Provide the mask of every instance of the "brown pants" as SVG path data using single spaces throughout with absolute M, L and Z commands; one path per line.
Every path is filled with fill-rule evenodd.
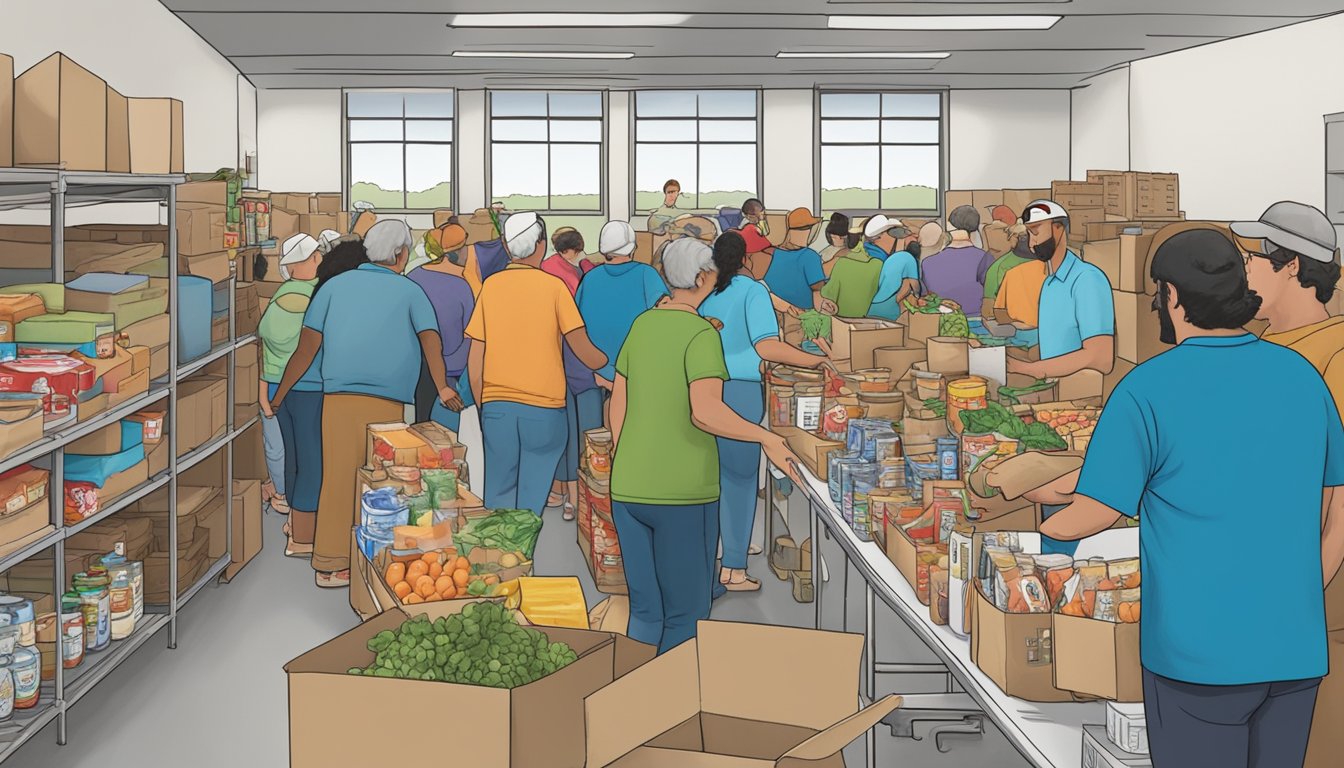
M 302 512 L 291 508 L 289 519 L 292 540 L 297 544 L 303 544 L 310 545 L 314 543 L 317 516 L 316 512 Z
M 1339 765 L 1344 751 L 1344 630 L 1335 630 L 1328 633 L 1328 653 L 1330 673 L 1322 681 L 1319 688 L 1314 712 L 1310 739 L 1304 768 L 1333 768 Z
M 311 566 L 318 572 L 335 572 L 350 568 L 350 540 L 353 528 L 358 522 L 358 502 L 356 492 L 357 469 L 366 461 L 367 424 L 402 421 L 405 407 L 402 403 L 367 395 L 347 394 L 325 394 L 323 400 L 322 427 L 323 473 Z

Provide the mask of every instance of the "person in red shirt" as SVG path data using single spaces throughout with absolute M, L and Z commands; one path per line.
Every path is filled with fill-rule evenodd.
M 767 238 L 769 230 L 765 215 L 765 207 L 759 199 L 752 198 L 745 201 L 742 206 L 743 220 L 738 232 L 745 242 L 748 261 L 753 254 L 772 251 L 774 247 Z M 757 279 L 761 279 L 763 275 L 756 275 Z

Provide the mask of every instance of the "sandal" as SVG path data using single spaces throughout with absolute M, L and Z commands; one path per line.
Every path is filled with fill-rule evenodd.
M 565 503 L 565 497 L 563 494 L 549 493 L 546 504 L 547 508 L 558 507 Z
M 574 505 L 568 502 L 565 502 L 563 508 L 562 519 L 565 521 L 574 521 L 576 518 Z
M 272 497 L 269 503 L 272 510 L 278 514 L 286 516 L 290 513 L 290 508 L 287 501 L 284 496 L 277 495 Z
M 332 589 L 336 589 L 349 587 L 350 583 L 350 571 L 348 568 L 343 570 L 335 572 L 316 572 L 316 584 L 319 588 Z
M 303 558 L 310 558 L 313 553 L 314 548 L 314 544 L 302 544 L 295 542 L 292 538 L 287 536 L 287 540 L 284 554 L 286 557 Z
M 741 592 L 752 592 L 760 590 L 761 586 L 759 581 L 746 574 L 746 571 L 741 571 L 742 575 L 742 581 L 731 580 L 724 582 L 724 586 L 728 591 Z
M 748 554 L 754 556 L 763 554 L 763 548 L 759 545 L 751 544 L 748 550 Z

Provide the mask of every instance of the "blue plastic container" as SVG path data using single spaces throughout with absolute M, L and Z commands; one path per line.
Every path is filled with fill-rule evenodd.
M 191 276 L 179 276 L 178 281 L 179 294 L 178 299 L 178 355 L 180 363 L 186 363 L 208 354 L 211 349 L 211 319 L 213 303 L 213 285 L 209 279 Z

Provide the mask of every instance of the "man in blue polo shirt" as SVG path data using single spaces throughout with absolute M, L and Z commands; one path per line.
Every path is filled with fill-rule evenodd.
M 1040 362 L 1027 362 L 1010 359 L 1007 370 L 1039 378 L 1060 378 L 1087 369 L 1109 374 L 1114 364 L 1114 305 L 1109 281 L 1100 269 L 1081 260 L 1067 245 L 1070 228 L 1067 210 L 1051 200 L 1037 200 L 1023 211 L 1023 221 L 1028 230 L 1030 247 L 1036 258 L 1047 263 L 1048 275 L 1041 290 L 1038 321 Z
M 1041 532 L 1059 539 L 1080 539 L 1110 527 L 1123 515 L 1140 518 L 1143 607 L 1141 654 L 1149 744 L 1156 766 L 1301 766 L 1304 758 L 1318 684 L 1328 669 L 1323 595 L 1323 563 L 1338 563 L 1338 544 L 1323 534 L 1342 513 L 1337 492 L 1323 509 L 1324 491 L 1344 484 L 1344 430 L 1330 392 L 1314 367 L 1294 351 L 1259 339 L 1242 329 L 1258 312 L 1262 299 L 1249 289 L 1241 255 L 1222 233 L 1201 229 L 1175 235 L 1159 247 L 1152 264 L 1163 341 L 1179 345 L 1143 363 L 1121 381 L 1105 407 L 1080 473 L 1059 480 L 1055 493 L 1074 491 L 1071 504 L 1041 525 Z M 1233 562 L 1269 551 L 1274 564 L 1264 572 L 1237 576 Z

